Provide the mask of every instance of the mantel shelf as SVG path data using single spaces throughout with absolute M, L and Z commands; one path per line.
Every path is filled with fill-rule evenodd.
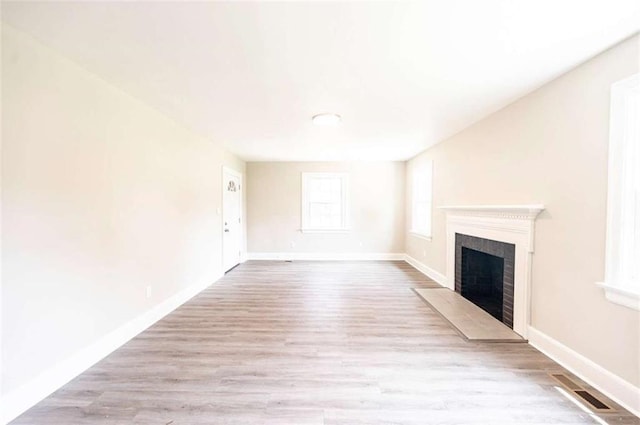
M 524 218 L 532 220 L 536 218 L 545 208 L 543 204 L 523 204 L 521 205 L 471 205 L 449 206 L 442 206 L 437 209 L 445 210 L 447 213 L 451 213 L 467 215 L 488 216 L 507 218 Z

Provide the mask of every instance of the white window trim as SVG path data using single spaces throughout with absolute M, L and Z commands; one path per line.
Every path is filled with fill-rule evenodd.
M 431 240 L 432 242 L 432 236 L 412 230 L 409 231 L 410 235 L 411 235 L 418 238 L 423 239 L 430 242 Z
M 312 234 L 345 234 L 350 233 L 351 229 L 349 228 L 339 228 L 335 229 L 329 228 L 325 229 L 305 228 L 301 228 L 300 231 L 301 233 Z
M 349 195 L 349 177 L 348 173 L 326 172 L 302 172 L 301 177 L 302 182 L 301 189 L 301 227 L 300 231 L 303 233 L 318 234 L 334 234 L 349 233 L 351 229 L 349 226 L 350 222 L 349 207 L 350 196 Z M 309 217 L 307 193 L 306 188 L 308 179 L 313 177 L 336 178 L 342 179 L 342 198 L 341 202 L 342 210 L 342 221 L 344 225 L 342 227 L 328 228 L 316 228 L 308 226 Z
M 636 74 L 613 84 L 611 92 L 608 179 L 607 224 L 605 263 L 605 281 L 596 284 L 603 288 L 607 299 L 612 302 L 640 311 L 640 288 L 625 282 L 620 270 L 622 265 L 618 253 L 620 249 L 620 242 L 619 238 L 622 231 L 620 212 L 627 208 L 625 202 L 629 202 L 622 189 L 624 178 L 624 170 L 623 163 L 627 140 L 620 131 L 625 126 L 624 103 L 625 92 L 634 87 L 640 87 L 640 74 Z
M 411 191 L 412 198 L 411 213 L 411 228 L 409 232 L 411 235 L 428 241 L 432 241 L 433 225 L 433 162 L 431 160 L 424 164 L 416 165 L 412 172 L 415 173 L 417 168 L 419 169 L 425 165 L 427 165 L 430 173 L 431 195 L 431 199 L 429 203 L 430 207 L 430 214 L 429 218 L 430 220 L 429 227 L 430 233 L 423 232 L 414 228 L 415 200 L 415 174 L 411 176 L 411 182 L 412 186 Z
M 627 289 L 621 286 L 612 285 L 605 282 L 598 282 L 597 285 L 604 289 L 606 298 L 611 302 L 637 310 L 640 310 L 640 294 L 635 291 Z

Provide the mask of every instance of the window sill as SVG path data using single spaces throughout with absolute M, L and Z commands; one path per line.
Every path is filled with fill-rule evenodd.
M 421 233 L 414 231 L 410 231 L 409 234 L 411 235 L 430 242 L 432 241 L 432 236 Z
M 300 229 L 301 234 L 302 233 L 317 234 L 343 234 L 350 233 L 351 229 Z
M 640 311 L 640 292 L 602 282 L 598 282 L 597 285 L 604 289 L 606 298 L 612 302 L 633 309 Z

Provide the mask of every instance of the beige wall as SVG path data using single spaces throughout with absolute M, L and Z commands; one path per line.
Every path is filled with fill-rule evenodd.
M 408 162 L 407 175 L 419 161 L 432 159 L 434 164 L 434 205 L 513 204 L 542 203 L 547 207 L 536 222 L 536 241 L 532 277 L 532 323 L 534 327 L 635 385 L 640 385 L 640 312 L 608 302 L 595 282 L 603 280 L 604 272 L 609 96 L 611 84 L 638 71 L 638 36 L 615 47 L 420 155 Z M 445 214 L 435 208 L 433 222 L 433 241 L 428 242 L 408 234 L 406 242 L 407 253 L 440 273 L 445 274 Z M 407 187 L 407 206 L 411 205 L 411 188 Z M 407 208 L 408 224 L 412 208 Z
M 247 164 L 248 246 L 249 253 L 404 253 L 404 191 L 405 165 L 401 162 L 365 162 L 351 163 L 315 162 L 256 162 Z M 301 234 L 301 172 L 349 172 L 351 231 L 345 234 Z
M 3 391 L 5 395 L 187 287 L 214 281 L 221 273 L 221 217 L 217 214 L 221 204 L 221 166 L 225 164 L 244 172 L 244 163 L 209 141 L 199 138 L 169 119 L 46 48 L 5 26 L 2 33 L 2 246 L 2 308 Z M 152 297 L 146 299 L 146 286 L 152 286 Z

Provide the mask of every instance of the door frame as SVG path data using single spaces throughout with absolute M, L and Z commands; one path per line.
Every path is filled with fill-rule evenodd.
M 240 191 L 241 195 L 240 200 L 240 209 L 239 213 L 240 217 L 240 246 L 239 265 L 245 261 L 244 242 L 244 228 L 245 224 L 244 219 L 244 190 L 243 188 L 244 184 L 243 173 L 233 168 L 223 165 L 221 171 L 221 212 L 220 216 L 221 240 L 221 244 L 222 248 L 221 253 L 221 261 L 222 269 L 225 269 L 225 262 L 224 228 L 225 194 L 226 189 L 225 180 L 225 174 L 229 174 L 233 175 L 239 179 Z M 224 274 L 228 270 L 223 270 Z

